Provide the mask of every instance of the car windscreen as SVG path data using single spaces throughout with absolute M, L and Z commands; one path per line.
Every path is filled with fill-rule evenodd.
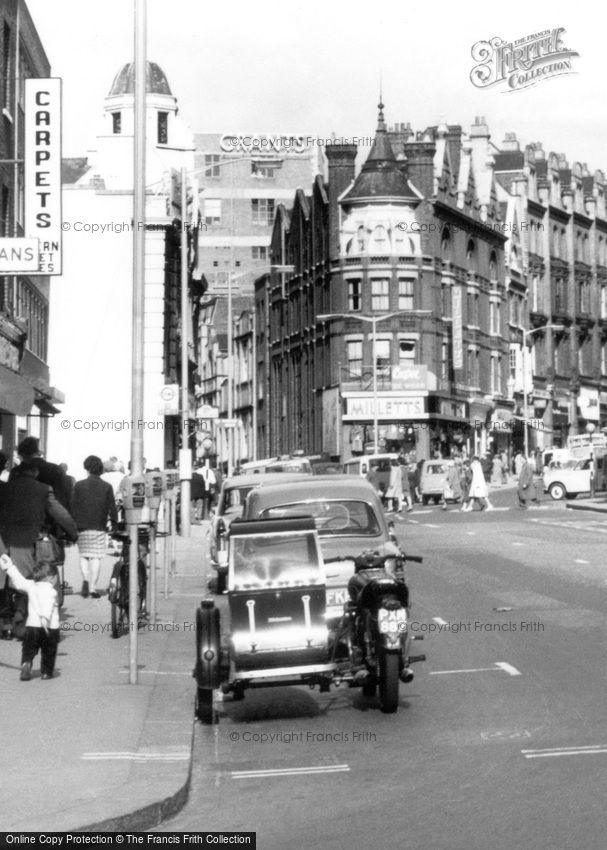
M 238 508 L 242 508 L 247 495 L 253 488 L 253 485 L 248 486 L 232 487 L 225 490 L 222 499 L 220 511 L 219 514 L 224 514 L 233 509 Z
M 324 577 L 318 555 L 314 532 L 306 533 L 273 533 L 265 535 L 233 536 L 231 540 L 230 556 L 233 573 L 233 589 L 253 589 L 257 588 L 298 586 L 323 583 Z
M 324 536 L 340 536 L 359 535 L 377 536 L 381 530 L 378 519 L 371 505 L 360 500 L 339 499 L 341 500 L 313 500 L 279 505 L 268 508 L 261 512 L 260 518 L 267 519 L 278 519 L 306 515 L 313 516 L 319 535 Z

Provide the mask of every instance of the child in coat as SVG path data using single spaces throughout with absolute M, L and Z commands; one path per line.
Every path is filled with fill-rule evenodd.
M 33 661 L 39 650 L 41 651 L 41 679 L 46 680 L 52 678 L 60 635 L 58 595 L 57 588 L 59 580 L 57 568 L 46 562 L 40 562 L 34 566 L 33 579 L 25 579 L 8 555 L 4 554 L 0 556 L 0 567 L 10 578 L 15 588 L 28 595 L 28 613 L 23 641 L 20 680 L 30 681 Z

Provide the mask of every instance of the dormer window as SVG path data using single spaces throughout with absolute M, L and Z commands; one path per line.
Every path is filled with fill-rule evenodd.
M 121 134 L 121 112 L 112 112 L 112 130 L 113 134 Z
M 157 144 L 168 144 L 168 112 L 158 112 L 157 137 Z

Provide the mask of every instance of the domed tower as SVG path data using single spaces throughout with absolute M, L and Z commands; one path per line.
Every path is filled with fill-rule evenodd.
M 109 190 L 120 190 L 132 187 L 133 175 L 133 147 L 135 99 L 134 90 L 135 68 L 132 62 L 124 65 L 116 75 L 104 103 L 102 126 L 97 136 L 95 150 L 89 152 L 90 169 L 78 183 L 87 185 L 91 180 Z M 158 64 L 147 61 L 146 74 L 146 184 L 157 186 L 166 180 L 172 168 L 179 169 L 184 166 L 191 172 L 193 168 L 193 134 L 178 115 L 178 103 L 172 92 L 165 74 Z
M 377 129 L 372 148 L 356 180 L 340 199 L 343 215 L 340 239 L 340 254 L 350 256 L 362 255 L 403 256 L 421 254 L 419 235 L 411 225 L 415 220 L 415 209 L 423 198 L 409 182 L 403 170 L 403 163 L 397 160 L 389 140 L 383 112 L 384 106 L 380 99 Z

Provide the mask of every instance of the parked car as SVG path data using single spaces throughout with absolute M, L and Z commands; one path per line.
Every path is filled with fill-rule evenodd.
M 209 556 L 212 568 L 218 571 L 218 592 L 222 592 L 225 585 L 225 575 L 227 568 L 225 557 L 221 557 L 218 553 L 227 551 L 227 534 L 231 522 L 242 515 L 244 505 L 246 497 L 254 487 L 270 485 L 278 482 L 282 484 L 289 480 L 307 479 L 308 475 L 277 473 L 239 475 L 230 477 L 225 479 L 218 497 L 217 507 L 212 516 L 209 530 L 207 535 Z
M 420 474 L 420 480 L 419 489 L 422 499 L 423 504 L 428 504 L 431 498 L 438 504 L 442 497 L 446 480 L 447 470 L 447 462 L 444 460 L 427 460 L 423 462 Z
M 343 470 L 345 474 L 352 475 L 356 475 L 365 478 L 370 468 L 376 472 L 381 492 L 385 493 L 389 485 L 391 460 L 398 459 L 398 455 L 394 453 L 384 453 L 373 455 L 362 455 L 348 460 L 343 463 Z
M 327 620 L 341 618 L 344 603 L 348 600 L 347 584 L 354 571 L 354 560 L 363 550 L 370 550 L 396 558 L 401 554 L 394 535 L 386 520 L 380 501 L 373 487 L 366 480 L 349 475 L 312 476 L 313 477 L 255 488 L 247 496 L 242 518 L 246 520 L 259 519 L 277 519 L 302 516 L 313 516 L 319 536 L 327 575 Z
M 561 500 L 565 498 L 575 498 L 578 494 L 591 491 L 591 475 L 593 462 L 591 458 L 583 458 L 576 460 L 571 460 L 561 464 L 553 462 L 543 476 L 544 490 L 555 500 Z M 596 458 L 596 480 L 597 486 L 603 479 L 603 458 Z

